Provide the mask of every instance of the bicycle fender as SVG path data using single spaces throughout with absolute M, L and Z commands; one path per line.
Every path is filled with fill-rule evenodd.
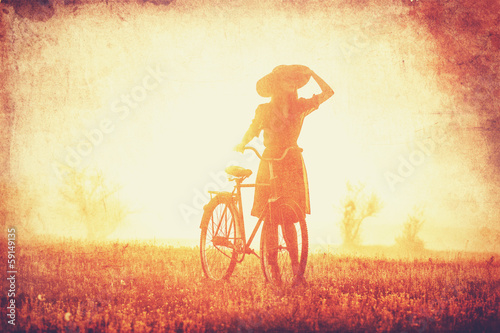
M 231 202 L 233 194 L 230 192 L 219 192 L 216 196 L 211 199 L 208 204 L 206 204 L 203 208 L 204 212 L 201 221 L 200 225 L 200 229 L 202 229 L 208 225 L 209 220 L 207 216 L 205 216 L 207 213 L 207 208 L 213 205 L 215 205 L 224 202 Z

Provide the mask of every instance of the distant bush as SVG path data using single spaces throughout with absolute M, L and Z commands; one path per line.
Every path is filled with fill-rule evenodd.
M 116 230 L 130 212 L 124 204 L 119 198 L 117 194 L 120 188 L 118 185 L 110 182 L 105 179 L 101 171 L 95 169 L 94 171 L 69 169 L 65 175 L 64 179 L 64 183 L 60 190 L 61 195 L 69 205 L 66 210 L 67 214 L 76 214 L 80 219 L 87 231 L 87 238 L 91 240 L 102 239 L 106 237 Z
M 341 209 L 343 217 L 340 224 L 343 240 L 343 246 L 350 247 L 360 245 L 360 228 L 363 221 L 368 217 L 373 216 L 380 211 L 383 205 L 379 197 L 374 193 L 368 193 L 366 189 L 366 184 L 362 183 L 353 184 L 350 182 L 346 182 L 347 192 L 346 197 L 341 202 Z
M 420 251 L 424 249 L 424 242 L 418 235 L 425 221 L 424 216 L 423 207 L 414 207 L 413 212 L 409 214 L 407 219 L 403 226 L 402 236 L 396 237 L 396 244 L 402 248 L 406 250 L 415 251 Z

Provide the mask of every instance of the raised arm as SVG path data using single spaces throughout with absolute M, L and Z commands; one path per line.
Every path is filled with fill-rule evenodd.
M 311 75 L 317 83 L 321 89 L 323 91 L 317 96 L 319 104 L 321 104 L 327 100 L 334 95 L 334 91 L 333 90 L 324 80 L 311 70 Z

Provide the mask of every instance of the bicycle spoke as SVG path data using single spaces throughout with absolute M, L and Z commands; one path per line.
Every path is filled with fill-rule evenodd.
M 213 247 L 225 256 L 229 258 L 229 259 L 233 258 L 231 257 L 224 252 L 219 248 L 217 247 Z
M 206 275 L 215 280 L 219 280 L 230 275 L 235 265 L 235 241 L 236 237 L 235 226 L 235 215 L 231 206 L 224 202 L 224 199 L 216 198 L 207 209 L 208 218 L 207 225 L 202 233 L 202 240 L 200 249 L 202 258 L 202 265 Z
M 227 206 L 224 206 L 224 210 L 222 215 L 220 219 L 218 219 L 216 220 L 223 221 L 226 215 L 227 210 Z M 217 234 L 219 230 L 222 223 L 219 223 L 217 227 L 217 229 L 215 233 L 216 234 Z

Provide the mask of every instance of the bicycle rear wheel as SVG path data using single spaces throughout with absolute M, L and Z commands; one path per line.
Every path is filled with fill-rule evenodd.
M 271 219 L 267 218 L 264 224 L 261 236 L 261 266 L 267 281 L 277 286 L 287 287 L 299 284 L 305 281 L 304 275 L 307 262 L 308 250 L 308 235 L 307 228 L 304 216 L 300 208 L 295 201 L 286 199 L 280 199 L 271 206 L 272 214 Z
M 215 280 L 220 280 L 229 278 L 233 272 L 238 258 L 238 249 L 243 242 L 240 224 L 236 209 L 230 196 L 217 195 L 206 205 L 201 225 L 200 251 L 202 267 L 206 277 Z

